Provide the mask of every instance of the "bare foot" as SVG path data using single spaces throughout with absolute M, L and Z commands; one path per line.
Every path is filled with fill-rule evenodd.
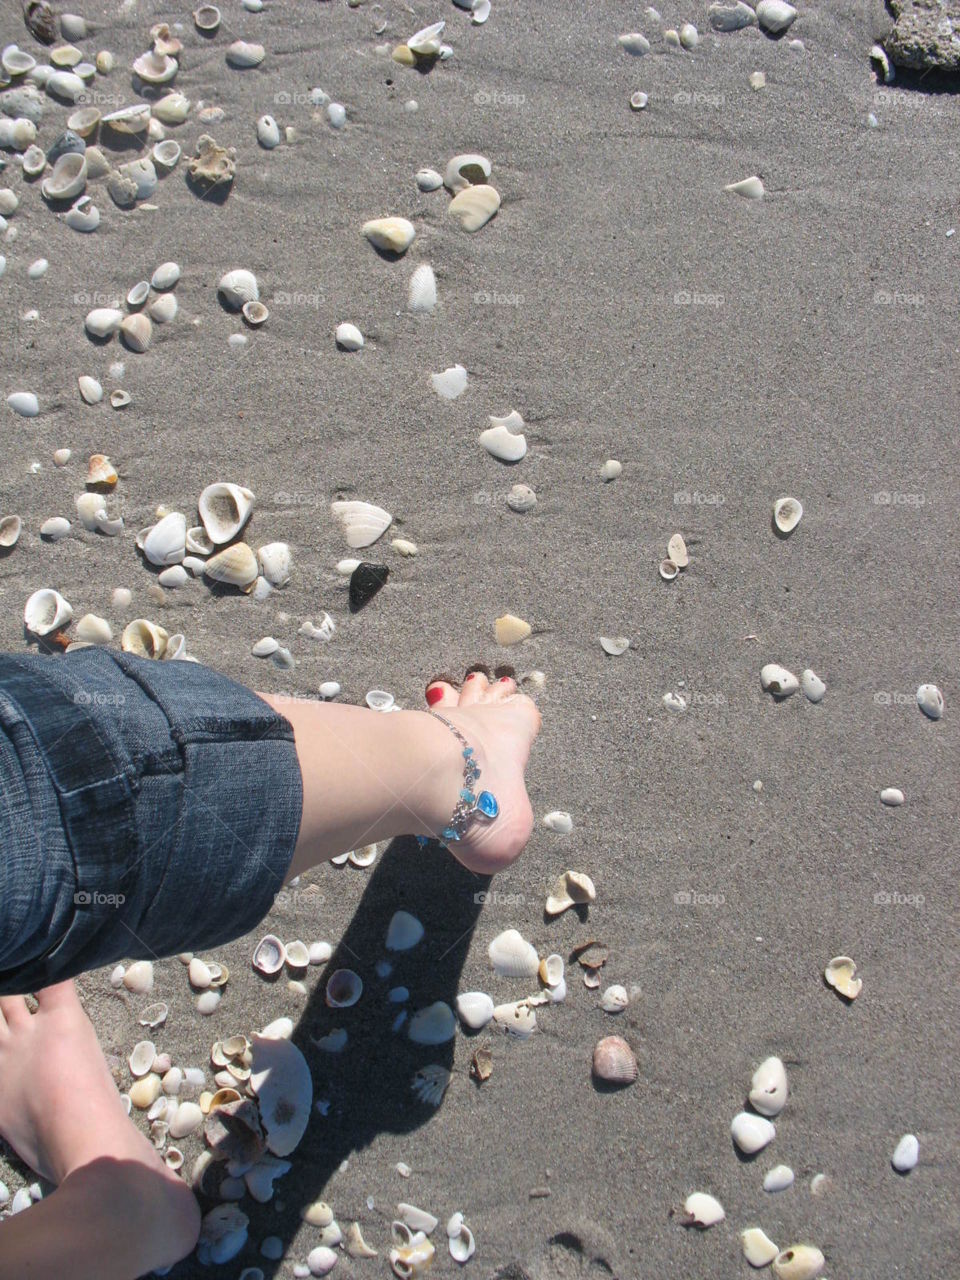
M 499 805 L 499 815 L 491 821 L 473 817 L 459 843 L 450 841 L 450 850 L 468 869 L 491 875 L 514 861 L 529 840 L 534 820 L 523 777 L 533 741 L 539 732 L 542 717 L 530 697 L 517 693 L 515 681 L 507 676 L 491 684 L 482 672 L 474 672 L 467 676 L 461 691 L 442 681 L 428 685 L 428 703 L 461 731 L 474 750 L 480 771 L 477 787 L 494 793 Z
M 132 1212 L 141 1227 L 146 1255 L 157 1258 L 152 1267 L 175 1261 L 193 1249 L 199 1227 L 199 1208 L 188 1186 L 166 1167 L 153 1147 L 127 1116 L 91 1024 L 83 1010 L 72 982 L 63 982 L 38 993 L 39 1012 L 31 1015 L 22 997 L 0 997 L 0 1133 L 26 1163 L 44 1178 L 59 1185 L 95 1162 L 100 1170 L 113 1162 L 123 1162 L 124 1179 L 117 1179 L 117 1213 Z M 128 1204 L 123 1188 L 140 1183 L 133 1205 Z M 131 1165 L 144 1172 L 145 1177 L 130 1176 Z

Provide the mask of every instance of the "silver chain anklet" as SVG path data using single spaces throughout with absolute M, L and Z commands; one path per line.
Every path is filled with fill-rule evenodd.
M 471 819 L 479 816 L 491 821 L 499 815 L 499 804 L 492 792 L 487 790 L 475 791 L 474 785 L 480 776 L 480 770 L 476 762 L 474 750 L 459 730 L 448 720 L 437 712 L 430 709 L 429 713 L 439 720 L 451 731 L 461 744 L 464 763 L 463 780 L 456 805 L 448 823 L 441 832 L 439 838 L 442 842 L 459 841 Z M 422 846 L 429 842 L 429 837 L 417 836 L 417 840 Z

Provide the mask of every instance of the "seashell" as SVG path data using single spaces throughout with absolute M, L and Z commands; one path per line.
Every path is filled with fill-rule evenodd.
M 784 699 L 795 693 L 800 686 L 796 676 L 778 664 L 770 663 L 761 668 L 760 677 L 762 688 L 778 699 Z
M 200 1127 L 204 1119 L 201 1109 L 195 1102 L 185 1101 L 180 1103 L 170 1124 L 170 1136 L 176 1140 L 190 1135 Z
M 706 1193 L 699 1192 L 690 1194 L 686 1199 L 683 1206 L 685 1217 L 683 1225 L 688 1226 L 693 1225 L 705 1230 L 726 1218 L 725 1213 L 719 1201 L 714 1197 Z
M 263 46 L 258 44 L 237 40 L 227 47 L 226 54 L 226 59 L 229 65 L 238 69 L 247 69 L 260 65 L 265 57 L 265 50 Z
M 456 997 L 455 1004 L 457 1014 L 464 1026 L 474 1030 L 480 1029 L 489 1023 L 493 1016 L 494 1005 L 492 1000 L 485 992 L 463 992 Z
M 269 150 L 278 147 L 281 141 L 281 135 L 279 127 L 276 121 L 272 116 L 265 114 L 258 119 L 256 129 L 258 140 L 261 146 Z
M 158 582 L 161 587 L 169 589 L 176 589 L 185 585 L 190 578 L 190 574 L 182 564 L 176 564 L 162 571 L 158 576 Z M 170 651 L 175 637 L 171 637 L 163 657 L 170 658 L 174 656 Z
M 47 199 L 53 201 L 71 199 L 81 194 L 85 188 L 87 177 L 87 161 L 85 155 L 74 152 L 70 152 L 57 159 L 50 176 L 41 185 L 42 194 Z
M 935 721 L 941 719 L 944 708 L 944 700 L 940 689 L 934 684 L 927 683 L 919 686 L 916 696 L 918 707 L 929 718 Z
M 455 195 L 448 206 L 448 213 L 459 220 L 464 230 L 471 233 L 479 230 L 494 217 L 501 205 L 501 196 L 492 186 L 482 184 L 468 186 Z
M 309 955 L 309 963 L 314 966 L 325 963 L 332 957 L 332 949 L 329 943 L 318 941 L 311 944 L 308 949 Z
M 346 122 L 346 109 L 341 103 L 331 102 L 326 106 L 326 112 L 328 121 L 333 128 L 338 129 L 343 128 Z
M 96 308 L 87 313 L 84 321 L 84 325 L 87 332 L 95 337 L 101 338 L 110 336 L 117 332 L 124 317 L 122 312 L 115 308 Z
M 139 282 L 128 291 L 126 298 L 127 304 L 131 307 L 140 307 L 149 294 L 150 288 L 149 282 L 144 280 Z
M 56 466 L 61 467 L 65 466 L 69 461 L 72 455 L 72 451 L 68 448 L 62 448 L 54 451 L 53 455 L 53 459 Z
M 588 967 L 584 970 L 583 977 L 584 986 L 591 990 L 600 988 L 600 977 L 598 972 L 594 969 Z
M 218 545 L 228 542 L 242 529 L 252 511 L 255 498 L 250 490 L 231 483 L 217 482 L 206 487 L 201 494 L 198 505 L 201 520 L 211 543 Z
M 166 1021 L 168 1014 L 168 1006 L 162 1002 L 150 1005 L 142 1011 L 138 1018 L 139 1025 L 147 1026 L 153 1029 L 162 1025 Z
M 119 479 L 119 475 L 107 456 L 102 454 L 92 454 L 88 462 L 88 468 L 86 482 L 88 486 L 100 486 L 111 488 L 115 487 Z
M 516 978 L 532 978 L 538 973 L 539 958 L 535 947 L 523 938 L 516 929 L 509 929 L 497 935 L 489 944 L 488 955 L 491 963 L 497 973 L 501 976 Z
M 600 639 L 601 646 L 606 653 L 611 656 L 620 657 L 630 646 L 630 639 L 627 637 L 607 637 L 601 636 Z
M 257 1203 L 267 1203 L 272 1199 L 274 1192 L 273 1181 L 289 1172 L 292 1167 L 290 1162 L 263 1155 L 253 1168 L 247 1171 L 243 1176 L 246 1188 Z
M 141 353 L 147 350 L 152 338 L 152 323 L 147 315 L 140 313 L 135 313 L 124 317 L 119 327 L 121 337 L 127 347 L 134 352 Z
M 775 1193 L 786 1189 L 793 1185 L 794 1179 L 794 1171 L 787 1165 L 777 1165 L 766 1174 L 763 1181 L 763 1189 L 770 1193 Z
M 782 535 L 788 535 L 794 530 L 801 520 L 803 512 L 802 506 L 798 499 L 790 497 L 785 497 L 775 500 L 773 507 L 773 519 L 775 527 Z
M 42 637 L 59 630 L 67 625 L 73 616 L 73 608 L 60 593 L 52 589 L 46 588 L 34 592 L 27 600 L 24 612 L 24 624 L 27 630 L 33 634 Z
M 745 1258 L 752 1267 L 759 1268 L 767 1266 L 779 1254 L 779 1249 L 758 1226 L 740 1231 L 741 1246 Z
M 66 122 L 68 130 L 81 139 L 86 139 L 94 134 L 100 122 L 101 114 L 98 108 L 91 106 L 83 106 L 69 115 Z
M 389 575 L 388 566 L 364 562 L 360 562 L 351 575 L 349 587 L 349 599 L 351 611 L 356 612 L 372 599 L 386 583 Z
M 340 520 L 347 544 L 352 548 L 358 549 L 370 546 L 378 540 L 389 526 L 393 518 L 387 511 L 380 507 L 365 502 L 355 501 L 336 501 L 331 504 L 331 513 Z
M 820 1250 L 811 1245 L 801 1244 L 792 1246 L 780 1252 L 773 1262 L 773 1272 L 779 1280 L 812 1280 L 820 1273 L 825 1262 L 824 1256 Z
M 689 557 L 684 539 L 681 534 L 677 533 L 672 536 L 669 541 L 667 551 L 669 560 L 673 562 L 679 570 L 685 569 L 689 564 Z
M 193 20 L 198 30 L 207 35 L 213 34 L 219 27 L 221 20 L 220 9 L 214 4 L 204 4 L 193 12 Z
M 391 1249 L 389 1256 L 391 1267 L 395 1274 L 405 1280 L 418 1276 L 429 1268 L 435 1255 L 435 1248 L 426 1236 L 418 1232 L 408 1244 L 398 1245 Z
M 470 1228 L 461 1222 L 455 1235 L 448 1230 L 448 1247 L 452 1258 L 460 1264 L 465 1264 L 474 1254 L 476 1247 L 474 1238 Z
M 151 50 L 137 57 L 132 64 L 132 70 L 139 80 L 150 85 L 159 85 L 166 84 L 174 78 L 180 68 L 176 59 L 166 54 Z
M 785 1067 L 781 1059 L 772 1055 L 763 1061 L 752 1076 L 749 1100 L 754 1109 L 763 1116 L 769 1117 L 778 1115 L 787 1101 L 788 1087 Z
M 416 555 L 418 551 L 417 545 L 408 539 L 396 538 L 391 541 L 391 547 L 401 555 L 408 558 Z
M 918 1164 L 919 1152 L 919 1145 L 917 1137 L 912 1134 L 905 1134 L 898 1142 L 891 1159 L 892 1166 L 897 1172 L 905 1174 L 911 1171 Z
M 300 1212 L 301 1219 L 311 1225 L 321 1228 L 327 1227 L 333 1223 L 334 1219 L 333 1210 L 325 1201 L 317 1201 L 303 1207 Z
M 611 1014 L 619 1014 L 626 1008 L 630 998 L 624 986 L 618 984 L 614 984 L 606 988 L 601 997 L 600 1005 L 604 1012 Z
M 431 382 L 436 392 L 441 398 L 449 400 L 455 399 L 465 390 L 467 383 L 467 371 L 462 365 L 457 364 L 448 368 L 441 373 L 431 374 Z
M 245 302 L 260 300 L 258 285 L 255 275 L 251 271 L 244 269 L 234 269 L 225 273 L 221 278 L 218 284 L 218 292 L 225 305 L 234 310 L 240 310 Z
M 82 196 L 63 216 L 64 221 L 71 229 L 86 233 L 94 232 L 100 224 L 100 215 L 99 210 L 92 202 L 89 196 Z
M 10 44 L 4 48 L 0 57 L 0 63 L 8 76 L 23 75 L 33 70 L 37 63 L 34 57 L 14 44 Z
M 284 944 L 276 936 L 267 934 L 259 943 L 255 949 L 252 959 L 253 967 L 263 974 L 270 976 L 280 971 L 284 965 L 286 956 Z
M 429 1236 L 438 1226 L 439 1220 L 428 1212 L 405 1202 L 397 1203 L 398 1218 L 414 1233 L 421 1231 Z
M 69 70 L 55 70 L 45 78 L 44 87 L 48 93 L 57 98 L 70 104 L 75 104 L 85 92 L 86 88 L 84 80 L 77 74 Z
M 128 1092 L 133 1107 L 139 1110 L 147 1110 L 157 1099 L 160 1095 L 161 1089 L 161 1078 L 153 1072 L 136 1080 Z
M 348 1256 L 355 1258 L 368 1258 L 378 1256 L 377 1251 L 369 1246 L 364 1240 L 358 1223 L 354 1222 L 348 1228 L 345 1234 L 343 1247 Z
M 164 1155 L 164 1161 L 168 1168 L 176 1172 L 183 1167 L 184 1157 L 179 1148 L 169 1146 Z
M 490 420 L 493 425 L 480 434 L 479 443 L 494 457 L 504 462 L 513 463 L 520 461 L 526 454 L 527 446 L 525 437 L 521 431 L 514 431 L 506 424 L 513 418 L 519 419 L 518 426 L 524 426 L 519 414 L 512 413 L 507 419 L 497 419 L 491 416 Z
M 492 1053 L 488 1045 L 482 1045 L 474 1052 L 471 1062 L 470 1071 L 471 1077 L 482 1083 L 489 1078 L 492 1073 Z
M 22 521 L 19 515 L 9 515 L 0 519 L 0 548 L 8 549 L 13 547 L 18 541 L 22 528 Z
M 110 392 L 110 400 L 111 406 L 115 409 L 120 409 L 126 407 L 131 401 L 131 395 L 125 390 L 118 388 Z
M 191 104 L 190 100 L 182 93 L 178 91 L 169 93 L 151 105 L 154 118 L 165 124 L 174 125 L 182 123 L 187 117 Z
M 388 927 L 385 944 L 388 951 L 396 952 L 409 950 L 418 944 L 424 935 L 424 927 L 418 919 L 406 911 L 398 910 L 392 917 Z
M 592 1071 L 594 1078 L 610 1085 L 623 1086 L 631 1084 L 636 1080 L 638 1073 L 638 1066 L 636 1058 L 628 1043 L 619 1036 L 609 1036 L 600 1040 L 595 1047 L 593 1054 Z
M 385 217 L 367 221 L 362 228 L 362 233 L 374 247 L 382 251 L 403 255 L 415 237 L 415 228 L 407 219 L 400 217 Z
M 268 308 L 262 302 L 256 301 L 250 301 L 243 304 L 242 313 L 244 319 L 251 327 L 258 327 L 266 322 L 269 316 Z
M 151 1070 L 156 1054 L 156 1048 L 152 1041 L 140 1041 L 134 1048 L 128 1058 L 128 1063 L 131 1074 L 137 1079 L 147 1075 Z
M 84 528 L 89 531 L 96 531 L 106 518 L 106 507 L 103 495 L 95 492 L 85 492 L 77 497 L 76 504 L 78 515 Z
M 86 613 L 79 621 L 75 629 L 76 639 L 91 644 L 108 644 L 114 636 L 108 620 L 91 613 Z
M 522 1039 L 528 1038 L 536 1029 L 536 1014 L 529 1002 L 522 1000 L 502 1004 L 495 1007 L 493 1011 L 493 1020 L 508 1032 Z
M 736 1114 L 731 1125 L 731 1136 L 738 1149 L 745 1154 L 752 1155 L 766 1147 L 774 1138 L 776 1133 L 775 1126 L 768 1120 L 761 1116 L 746 1112 Z
M 512 614 L 504 614 L 496 619 L 494 624 L 496 643 L 506 647 L 519 643 L 529 637 L 532 633 L 532 628 L 529 623 Z
M 164 172 L 171 172 L 176 166 L 182 154 L 182 150 L 179 143 L 172 139 L 165 139 L 156 143 L 152 149 L 151 154 L 155 166 Z
M 149 993 L 153 988 L 154 976 L 152 963 L 148 961 L 136 961 L 127 968 L 123 975 L 123 986 L 134 993 L 141 994 Z
M 445 27 L 445 21 L 441 20 L 422 29 L 406 41 L 406 46 L 415 54 L 422 57 L 434 57 L 439 54 L 441 45 L 439 38 Z
M 764 188 L 761 180 L 758 176 L 754 175 L 745 179 L 724 186 L 725 191 L 739 195 L 750 200 L 762 200 L 764 193 Z
M 439 173 L 432 169 L 428 168 L 424 168 L 417 171 L 415 175 L 415 180 L 419 189 L 424 192 L 431 192 L 440 188 L 443 184 L 443 179 Z
M 147 103 L 137 103 L 103 116 L 101 123 L 106 125 L 118 132 L 133 135 L 143 133 L 148 127 L 151 114 L 151 105 Z
M 571 815 L 564 811 L 551 811 L 544 816 L 543 825 L 560 834 L 569 834 L 573 828 L 573 821 Z M 592 890 L 592 883 L 584 876 L 583 878 Z M 592 895 L 588 898 L 575 900 L 593 900 Z M 567 873 L 572 875 L 577 873 Z
M 436 279 L 432 268 L 429 264 L 423 263 L 415 270 L 409 282 L 408 299 L 408 310 L 419 313 L 432 313 L 436 305 L 437 298 Z
M 50 53 L 50 62 L 55 66 L 63 68 L 72 68 L 81 62 L 83 55 L 81 50 L 74 45 L 69 43 L 53 48 Z
M 31 178 L 41 175 L 46 167 L 46 156 L 40 146 L 32 145 L 23 153 L 22 164 L 24 175 Z
M 306 945 L 298 939 L 287 944 L 285 948 L 286 956 L 286 962 L 292 969 L 305 969 L 309 963 L 309 951 Z
M 629 101 L 631 109 L 635 111 L 640 111 L 646 108 L 649 101 L 649 97 L 647 93 L 638 90 L 632 93 Z
M 485 184 L 491 175 L 492 170 L 490 162 L 486 157 L 475 153 L 457 154 L 447 163 L 442 181 L 445 186 L 455 195 L 470 186 Z
M 506 498 L 507 505 L 513 510 L 519 513 L 525 513 L 535 507 L 537 501 L 535 492 L 530 486 L 522 483 L 517 483 L 512 486 Z
M 759 0 L 755 11 L 760 27 L 772 34 L 779 34 L 786 31 L 797 17 L 797 10 L 785 0 Z
M 325 1001 L 329 1008 L 344 1008 L 351 1007 L 357 1003 L 362 995 L 363 986 L 362 978 L 354 971 L 349 969 L 338 969 L 332 973 L 326 984 L 325 993 Z
M 222 994 L 216 990 L 210 989 L 203 992 L 196 1001 L 196 1007 L 198 1012 L 203 1016 L 210 1016 L 217 1008 Z
M 679 42 L 682 47 L 690 51 L 696 48 L 699 42 L 699 35 L 696 26 L 691 23 L 687 22 L 682 24 L 679 30 Z
M 575 905 L 581 905 L 595 901 L 596 891 L 592 879 L 584 873 L 568 870 L 557 879 L 546 901 L 545 908 L 547 916 L 557 916 Z M 566 830 L 572 829 L 572 823 Z
M 307 1257 L 308 1274 L 315 1276 L 325 1275 L 333 1269 L 337 1261 L 337 1255 L 333 1249 L 327 1246 L 321 1245 L 311 1250 Z
M 901 806 L 904 802 L 905 797 L 903 792 L 896 788 L 889 787 L 883 789 L 880 793 L 880 800 L 885 806 L 896 807 Z
M 71 531 L 71 525 L 69 521 L 62 517 L 52 517 L 44 522 L 40 527 L 40 536 L 55 542 L 66 536 Z
M 271 657 L 277 652 L 280 647 L 278 641 L 272 637 L 265 637 L 254 644 L 251 650 L 251 655 L 260 658 Z
M 556 952 L 539 961 L 538 972 L 540 980 L 547 988 L 555 989 L 564 979 L 564 964 L 563 957 Z
M 286 543 L 278 542 L 263 546 L 257 550 L 257 559 L 260 571 L 270 584 L 277 587 L 286 587 L 290 577 L 290 549 Z
M 437 1045 L 447 1042 L 454 1037 L 456 1029 L 456 1019 L 449 1005 L 442 1001 L 437 1001 L 416 1013 L 410 1021 L 407 1032 L 409 1039 L 415 1043 L 425 1045 Z
M 288 1039 L 254 1035 L 252 1039 L 252 1053 L 250 1087 L 257 1098 L 268 1150 L 275 1156 L 286 1157 L 296 1148 L 305 1132 L 312 1106 L 312 1081 L 309 1068 L 301 1051 Z
M 846 999 L 852 1001 L 859 995 L 862 988 L 862 979 L 856 977 L 856 964 L 850 957 L 841 955 L 833 958 L 828 964 L 824 972 L 824 976 L 827 983 Z
M 664 558 L 659 565 L 659 573 L 662 579 L 666 581 L 670 581 L 678 577 L 679 569 L 675 562 L 668 558 Z
M 195 956 L 191 960 L 188 967 L 188 976 L 191 986 L 197 989 L 204 990 L 211 986 L 211 976 L 209 968 L 203 960 Z
M 231 1261 L 241 1250 L 247 1242 L 249 1218 L 234 1204 L 220 1204 L 203 1216 L 197 1249 L 197 1258 L 204 1265 L 214 1264 L 218 1265 Z
M 126 626 L 121 636 L 121 650 L 141 657 L 159 659 L 163 656 L 169 636 L 166 630 L 146 619 L 140 618 L 132 621 Z
M 618 37 L 618 44 L 629 54 L 635 56 L 642 56 L 650 51 L 650 42 L 640 33 L 625 33 Z
M 813 703 L 820 703 L 826 691 L 826 684 L 810 669 L 805 669 L 800 675 L 800 687 L 809 701 Z
M 335 334 L 335 340 L 338 346 L 347 351 L 353 352 L 361 349 L 364 344 L 363 336 L 360 330 L 353 324 L 345 322 L 338 325 Z
M 116 63 L 115 56 L 109 50 L 103 50 L 96 53 L 95 64 L 98 72 L 103 75 L 108 75 L 113 69 Z

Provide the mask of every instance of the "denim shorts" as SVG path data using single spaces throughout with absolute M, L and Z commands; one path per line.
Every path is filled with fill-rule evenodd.
M 147 660 L 100 647 L 58 656 L 0 654 L 0 994 L 26 993 L 123 958 L 155 959 L 180 952 L 209 949 L 251 931 L 268 911 L 285 880 L 299 831 L 302 809 L 302 781 L 290 724 L 250 690 L 198 663 Z

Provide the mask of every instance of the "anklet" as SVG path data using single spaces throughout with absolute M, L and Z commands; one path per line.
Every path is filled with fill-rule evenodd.
M 492 821 L 499 815 L 499 805 L 494 795 L 488 790 L 474 791 L 473 785 L 480 776 L 480 770 L 476 762 L 474 750 L 461 733 L 451 722 L 432 709 L 429 713 L 446 725 L 462 745 L 462 756 L 464 761 L 463 782 L 455 808 L 448 823 L 441 832 L 439 838 L 442 842 L 459 841 L 472 817 L 479 816 Z M 428 842 L 428 838 L 417 836 L 418 841 L 424 844 Z

